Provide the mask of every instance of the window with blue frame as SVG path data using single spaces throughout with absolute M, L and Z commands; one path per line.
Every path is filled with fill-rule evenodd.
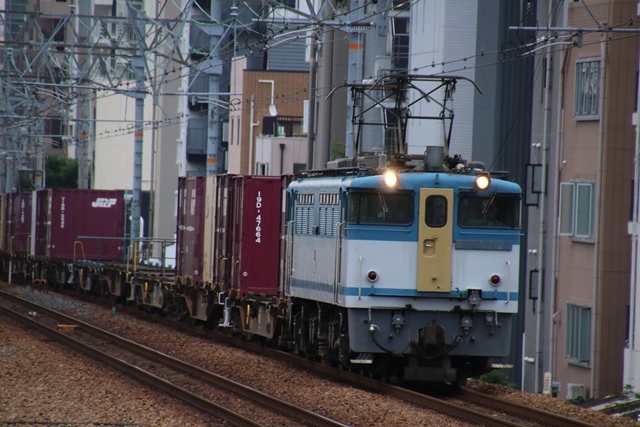
M 458 217 L 458 223 L 461 227 L 470 228 L 499 228 L 520 229 L 520 198 L 510 194 L 493 193 L 489 195 L 483 196 L 469 193 L 462 195 L 459 200 L 457 209 Z

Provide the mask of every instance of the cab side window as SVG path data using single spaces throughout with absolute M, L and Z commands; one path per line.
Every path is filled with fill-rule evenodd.
M 353 224 L 384 225 L 397 225 L 404 226 L 409 225 L 413 222 L 414 208 L 413 194 L 409 193 L 383 193 L 379 191 L 365 191 L 361 192 L 353 192 L 349 194 L 348 203 L 348 223 Z

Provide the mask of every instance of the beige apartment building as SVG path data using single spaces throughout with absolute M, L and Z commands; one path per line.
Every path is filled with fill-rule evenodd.
M 623 391 L 623 356 L 629 321 L 629 296 L 631 241 L 627 228 L 631 216 L 635 134 L 632 117 L 636 107 L 638 56 L 638 33 L 605 32 L 576 33 L 576 45 L 565 50 L 559 78 L 554 80 L 560 87 L 560 129 L 557 148 L 558 222 L 555 265 L 551 287 L 551 368 L 553 378 L 560 386 L 559 398 L 583 396 L 596 398 Z M 570 28 L 621 27 L 637 16 L 637 1 L 590 1 L 587 9 L 581 2 L 568 3 L 566 25 Z

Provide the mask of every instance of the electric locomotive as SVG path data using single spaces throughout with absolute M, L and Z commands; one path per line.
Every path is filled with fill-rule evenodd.
M 409 164 L 377 170 L 332 170 L 294 180 L 287 190 L 287 224 L 284 290 L 289 306 L 291 340 L 295 350 L 389 378 L 416 381 L 453 382 L 488 371 L 509 352 L 512 322 L 517 312 L 521 189 L 517 184 L 493 177 L 473 164 L 449 159 L 451 168 L 436 161 L 427 171 L 408 168 Z

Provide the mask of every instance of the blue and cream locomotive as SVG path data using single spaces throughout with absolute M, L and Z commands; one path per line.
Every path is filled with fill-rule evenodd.
M 493 177 L 475 166 L 449 159 L 443 166 L 412 168 L 410 161 L 398 167 L 390 165 L 383 170 L 358 168 L 326 171 L 294 180 L 287 189 L 286 210 L 287 219 L 286 250 L 283 286 L 289 305 L 290 340 L 297 351 L 387 377 L 415 381 L 455 382 L 463 378 L 486 372 L 509 353 L 512 324 L 518 308 L 518 287 L 521 189 L 517 184 Z

